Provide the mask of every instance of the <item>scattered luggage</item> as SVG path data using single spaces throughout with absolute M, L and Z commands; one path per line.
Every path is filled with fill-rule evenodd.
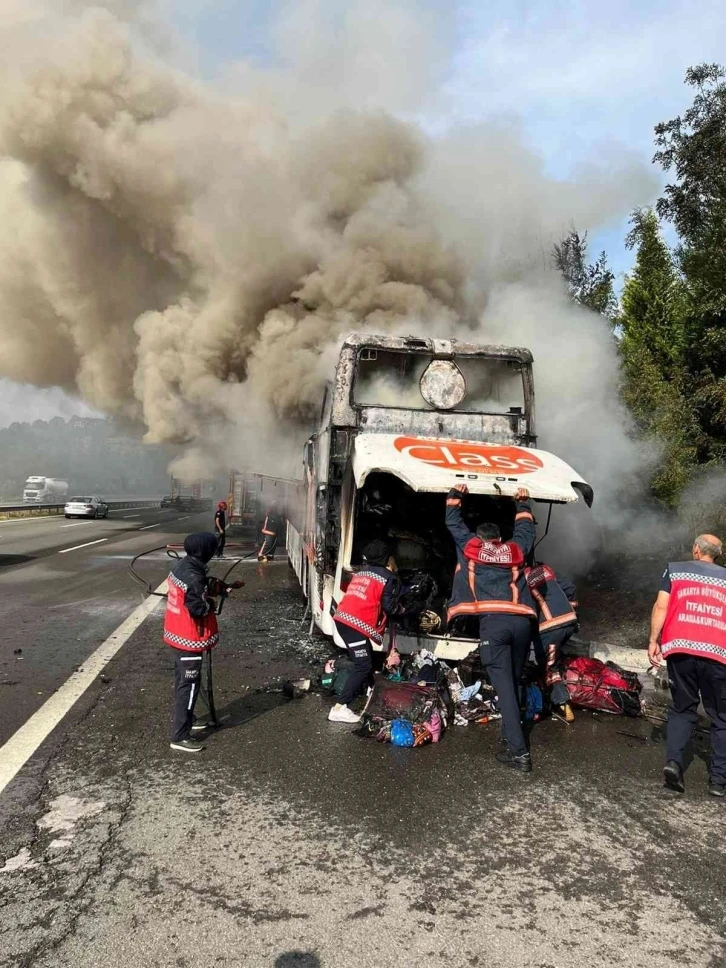
M 441 673 L 434 682 L 393 681 L 381 676 L 376 682 L 361 717 L 359 731 L 362 736 L 372 736 L 382 742 L 391 742 L 395 745 L 412 747 L 439 742 L 444 731 L 453 720 L 454 710 L 445 677 Z
M 327 661 L 320 681 L 321 686 L 324 691 L 337 697 L 341 695 L 348 679 L 353 672 L 354 664 L 347 654 L 342 654 Z
M 570 703 L 574 706 L 619 715 L 638 717 L 642 711 L 640 696 L 642 685 L 636 673 L 626 671 L 611 662 L 605 663 L 599 660 L 583 656 L 566 658 L 562 661 L 562 675 L 570 697 Z

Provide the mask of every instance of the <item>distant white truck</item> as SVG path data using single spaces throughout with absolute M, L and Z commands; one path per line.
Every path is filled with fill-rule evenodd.
M 64 503 L 69 490 L 69 486 L 67 481 L 41 476 L 30 476 L 25 483 L 23 493 L 23 503 Z

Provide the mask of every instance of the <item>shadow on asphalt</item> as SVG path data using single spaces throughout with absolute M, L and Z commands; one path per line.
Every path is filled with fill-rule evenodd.
M 287 704 L 291 701 L 278 692 L 262 692 L 249 694 L 234 700 L 221 709 L 217 709 L 217 716 L 222 728 L 234 728 L 245 724 L 283 705 Z
M 22 555 L 0 555 L 0 567 L 5 567 L 24 563 L 35 560 L 34 556 Z
M 292 951 L 280 955 L 275 961 L 274 968 L 321 968 L 321 962 L 315 954 L 298 951 Z

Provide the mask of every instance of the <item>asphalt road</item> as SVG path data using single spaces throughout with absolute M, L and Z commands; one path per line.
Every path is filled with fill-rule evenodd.
M 110 511 L 107 520 L 67 520 L 63 517 L 26 518 L 0 522 L 0 622 L 3 629 L 0 647 L 0 746 L 125 618 L 144 596 L 143 590 L 128 577 L 129 560 L 141 551 L 182 539 L 187 529 L 210 528 L 210 515 L 187 515 L 171 510 L 129 508 Z M 157 586 L 167 569 L 168 561 L 162 553 L 148 569 Z
M 403 751 L 362 739 L 325 719 L 329 701 L 317 693 L 289 702 L 278 691 L 284 678 L 310 675 L 328 652 L 327 644 L 309 640 L 298 591 L 284 562 L 262 565 L 253 562 L 238 566 L 248 585 L 228 601 L 221 619 L 223 640 L 215 653 L 215 692 L 224 727 L 208 738 L 205 752 L 193 758 L 168 750 L 172 661 L 160 639 L 161 609 L 143 623 L 0 799 L 0 966 L 84 968 L 227 966 L 234 968 L 568 968 L 582 965 L 711 968 L 726 964 L 723 860 L 724 804 L 706 796 L 705 748 L 698 743 L 684 799 L 661 789 L 662 732 L 648 723 L 580 713 L 571 728 L 553 720 L 538 726 L 533 736 L 534 774 L 511 775 L 492 762 L 498 734 L 492 726 L 452 729 L 437 747 Z M 36 682 L 46 664 L 62 679 L 63 647 L 82 656 L 139 601 L 122 576 L 130 554 L 207 523 L 205 518 L 167 521 L 148 535 L 115 529 L 106 544 L 59 556 L 56 551 L 3 572 L 17 583 L 8 597 L 49 635 L 33 644 Z M 80 601 L 96 578 L 108 580 L 95 602 L 74 606 L 71 619 L 38 619 L 45 592 L 55 605 Z M 151 582 L 162 581 L 165 561 L 149 564 Z M 6 698 L 0 707 L 0 726 L 13 714 Z M 20 687 L 0 687 L 5 698 Z

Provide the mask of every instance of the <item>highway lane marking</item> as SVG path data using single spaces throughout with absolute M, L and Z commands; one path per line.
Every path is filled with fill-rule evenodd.
M 141 531 L 143 530 L 147 530 L 151 528 L 159 527 L 161 523 L 155 523 L 157 524 L 153 524 L 137 529 Z
M 0 519 L 0 526 L 4 527 L 9 524 L 46 523 L 53 523 L 63 515 L 37 515 L 39 516 L 3 519 Z M 137 510 L 142 510 L 153 511 L 158 510 L 158 506 L 153 506 L 141 509 L 129 507 L 109 509 L 109 514 L 122 511 Z
M 159 505 L 152 505 L 145 508 L 132 507 L 118 508 L 109 509 L 109 513 L 116 513 L 121 511 L 136 510 L 146 510 L 151 511 L 158 510 Z
M 159 606 L 160 598 L 149 595 L 80 667 L 13 735 L 0 749 L 0 794 L 4 790 L 52 731 L 63 719 L 100 673 L 142 623 Z M 159 593 L 166 591 L 166 580 L 155 591 Z
M 66 549 L 63 549 L 57 553 L 62 554 L 77 550 L 86 547 L 107 541 L 108 537 L 99 539 Z
M 86 524 L 91 522 L 79 521 L 81 522 L 75 522 L 71 524 L 61 525 L 61 528 L 67 528 L 79 526 Z
M 138 518 L 142 516 L 139 514 L 133 514 L 131 515 L 124 515 L 124 519 Z

